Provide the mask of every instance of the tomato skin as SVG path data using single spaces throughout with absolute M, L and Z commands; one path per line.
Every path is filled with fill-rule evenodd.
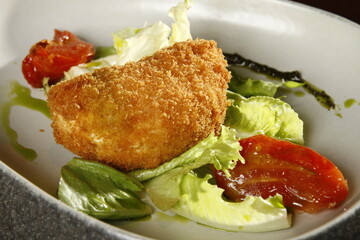
M 336 166 L 329 160 L 307 147 L 276 139 L 263 135 L 259 135 L 240 140 L 240 143 L 243 148 L 241 154 L 245 159 L 245 165 L 239 162 L 234 169 L 229 171 L 231 175 L 228 179 L 222 171 L 213 170 L 218 186 L 224 189 L 225 196 L 234 201 L 242 201 L 247 195 L 260 196 L 264 198 L 275 195 L 277 192 L 283 196 L 283 201 L 285 206 L 291 208 L 304 211 L 310 213 L 314 213 L 324 209 L 336 207 L 345 199 L 348 193 L 348 185 L 342 174 Z
M 64 77 L 64 72 L 69 70 L 73 66 L 87 62 L 92 59 L 95 53 L 95 49 L 93 45 L 81 40 L 69 31 L 60 31 L 55 29 L 54 40 L 42 40 L 31 47 L 28 54 L 24 59 L 22 63 L 22 71 L 25 78 L 32 87 L 37 88 L 42 88 L 42 81 L 44 77 L 49 77 L 49 84 L 54 84 Z

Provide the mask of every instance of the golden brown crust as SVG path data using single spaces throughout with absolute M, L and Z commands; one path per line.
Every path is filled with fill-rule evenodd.
M 175 44 L 137 62 L 131 62 L 121 66 L 104 67 L 96 70 L 91 74 L 84 74 L 69 80 L 61 82 L 50 88 L 48 95 L 48 103 L 53 121 L 52 125 L 56 141 L 74 153 L 86 159 L 102 161 L 126 171 L 141 168 L 153 168 L 181 154 L 214 131 L 219 131 L 224 118 L 227 105 L 226 94 L 227 84 L 230 79 L 230 74 L 226 68 L 227 64 L 220 49 L 216 48 L 216 42 L 198 39 Z

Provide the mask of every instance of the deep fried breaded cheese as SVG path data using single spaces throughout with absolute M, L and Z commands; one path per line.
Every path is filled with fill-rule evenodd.
M 181 154 L 206 137 L 212 132 L 219 132 L 227 107 L 226 91 L 231 75 L 226 68 L 227 64 L 221 51 L 214 41 L 197 39 L 178 43 L 158 51 L 154 55 L 143 58 L 137 62 L 130 62 L 122 66 L 116 66 L 100 68 L 91 73 L 81 75 L 69 80 L 63 81 L 51 87 L 48 93 L 48 105 L 51 113 L 53 133 L 57 143 L 61 144 L 70 151 L 86 159 L 100 161 L 116 167 L 125 171 L 153 168 Z

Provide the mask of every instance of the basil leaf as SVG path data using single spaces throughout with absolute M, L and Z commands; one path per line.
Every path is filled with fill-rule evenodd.
M 151 214 L 152 209 L 141 200 L 139 194 L 143 189 L 143 185 L 138 181 L 132 177 L 104 164 L 97 162 L 74 158 L 61 168 L 61 176 L 58 191 L 58 198 L 63 202 L 73 208 L 99 219 L 109 219 L 116 220 L 142 217 Z

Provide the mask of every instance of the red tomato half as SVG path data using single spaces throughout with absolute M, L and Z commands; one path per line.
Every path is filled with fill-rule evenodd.
M 244 139 L 239 141 L 243 149 L 241 153 L 247 163 L 243 164 L 239 162 L 234 169 L 230 171 L 231 177 L 227 178 L 223 172 L 214 170 L 216 180 L 219 187 L 225 189 L 224 194 L 230 199 L 234 201 L 242 201 L 247 195 L 260 196 L 264 198 L 275 195 L 277 192 L 283 196 L 284 206 L 305 211 L 310 213 L 314 213 L 323 209 L 336 207 L 345 199 L 348 193 L 348 185 L 342 174 L 338 169 L 331 161 L 308 148 L 285 141 L 278 140 L 264 135 L 259 135 Z
M 48 77 L 50 85 L 57 82 L 64 76 L 64 72 L 70 69 L 70 67 L 86 62 L 92 59 L 95 53 L 95 50 L 92 44 L 82 41 L 73 34 L 71 32 L 55 30 L 54 40 L 44 40 L 37 43 L 31 48 L 28 55 L 24 59 L 22 63 L 22 71 L 25 78 L 32 87 L 38 88 L 42 87 L 42 81 L 44 77 Z

